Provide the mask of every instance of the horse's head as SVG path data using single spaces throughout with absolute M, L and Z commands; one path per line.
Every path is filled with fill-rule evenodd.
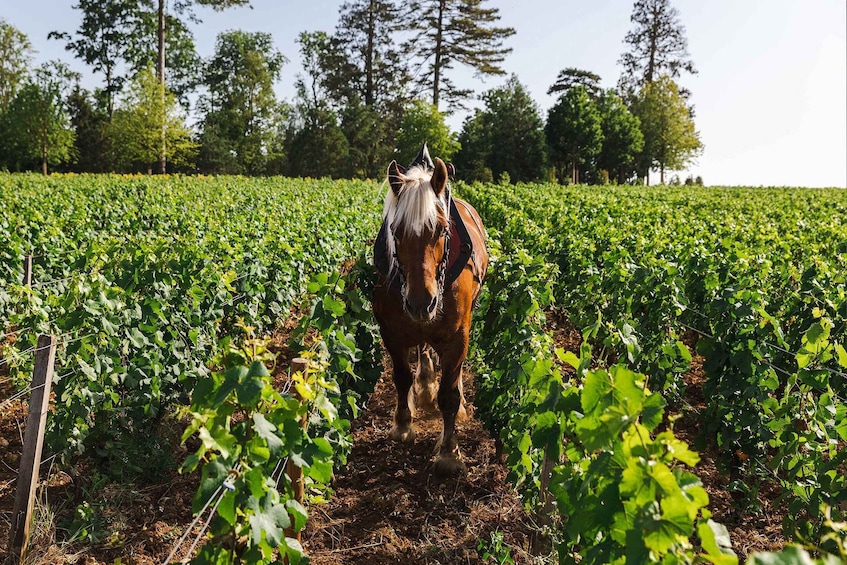
M 386 196 L 384 211 L 384 220 L 390 231 L 388 239 L 388 253 L 391 263 L 390 276 L 400 276 L 403 306 L 410 317 L 417 321 L 426 322 L 434 320 L 437 316 L 441 305 L 448 248 L 449 218 L 447 181 L 449 169 L 441 159 L 435 158 L 433 171 L 424 164 L 410 167 L 408 171 L 395 162 L 391 163 L 388 170 L 388 178 L 391 189 Z

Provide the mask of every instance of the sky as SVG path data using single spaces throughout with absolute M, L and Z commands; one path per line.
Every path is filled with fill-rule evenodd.
M 847 187 L 847 1 L 835 0 L 672 0 L 686 29 L 689 51 L 699 74 L 683 76 L 679 82 L 692 92 L 696 127 L 705 146 L 704 154 L 678 176 L 699 175 L 709 185 Z M 500 9 L 501 23 L 517 30 L 505 45 L 513 49 L 502 64 L 507 76 L 479 78 L 470 70 L 457 67 L 451 75 L 459 86 L 473 88 L 477 94 L 503 85 L 508 75 L 515 74 L 536 100 L 543 117 L 556 100 L 545 93 L 561 69 L 575 67 L 598 73 L 605 88 L 615 86 L 622 70 L 617 62 L 626 48 L 622 40 L 631 27 L 632 0 L 488 0 L 486 5 Z M 201 7 L 196 12 L 203 22 L 192 27 L 200 56 L 211 56 L 218 32 L 236 29 L 271 33 L 279 50 L 289 59 L 276 90 L 281 98 L 293 100 L 295 77 L 302 72 L 296 37 L 302 31 L 334 31 L 342 0 L 252 0 L 252 8 L 236 8 L 220 13 Z M 0 0 L 0 17 L 27 34 L 36 52 L 35 63 L 60 58 L 83 74 L 83 85 L 92 89 L 103 82 L 64 49 L 64 42 L 46 39 L 51 30 L 75 32 L 81 19 L 74 0 Z M 454 112 L 447 120 L 454 132 L 460 129 L 467 112 Z

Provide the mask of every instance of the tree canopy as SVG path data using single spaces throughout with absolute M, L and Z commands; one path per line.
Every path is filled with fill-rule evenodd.
M 433 105 L 438 109 L 442 101 L 447 103 L 446 113 L 451 113 L 455 107 L 463 107 L 464 102 L 472 93 L 471 89 L 460 89 L 448 75 L 456 63 L 473 68 L 478 76 L 494 76 L 506 74 L 500 65 L 512 49 L 503 46 L 503 42 L 516 32 L 513 28 L 496 26 L 500 19 L 499 8 L 484 7 L 485 0 L 414 0 L 409 11 L 409 24 L 414 27 L 414 35 L 407 45 L 407 50 L 425 70 L 417 78 L 422 91 L 428 94 Z
M 570 165 L 570 181 L 575 184 L 580 182 L 579 166 L 598 154 L 602 148 L 603 134 L 600 115 L 596 103 L 591 99 L 585 86 L 577 84 L 566 91 L 549 111 L 545 130 L 550 150 L 550 158 L 558 175 L 563 173 L 566 165 Z
M 230 31 L 218 35 L 214 55 L 206 62 L 203 83 L 208 92 L 201 99 L 199 105 L 202 115 L 198 163 L 203 169 L 221 173 L 244 174 L 265 174 L 270 163 L 276 159 L 280 146 L 276 138 L 282 127 L 282 108 L 276 97 L 274 86 L 287 59 L 275 47 L 271 35 L 259 32 Z
M 645 174 L 649 173 L 649 168 L 658 168 L 660 172 L 660 181 L 663 185 L 665 181 L 664 174 L 665 170 L 680 170 L 702 153 L 703 147 L 686 103 L 675 82 L 669 76 L 663 76 L 652 83 L 645 85 L 639 94 L 634 110 L 640 121 L 644 139 L 644 147 L 642 155 L 642 165 Z
M 619 88 L 625 95 L 630 95 L 664 75 L 677 80 L 683 71 L 694 74 L 698 73 L 689 55 L 685 29 L 681 22 L 678 10 L 672 6 L 670 0 L 635 0 L 631 18 L 634 28 L 626 35 L 624 42 L 630 49 L 621 56 L 619 63 L 624 69 L 619 81 Z
M 216 174 L 289 175 L 380 178 L 390 160 L 408 161 L 425 140 L 436 155 L 454 161 L 460 178 L 519 181 L 556 179 L 563 182 L 636 182 L 652 169 L 683 168 L 703 150 L 693 124 L 693 105 L 686 120 L 679 119 L 672 90 L 688 102 L 689 93 L 677 84 L 681 74 L 696 71 L 690 57 L 680 16 L 669 0 L 632 0 L 632 28 L 624 40 L 628 48 L 619 62 L 624 70 L 617 89 L 602 90 L 600 75 L 570 65 L 561 69 L 548 89 L 558 100 L 542 111 L 516 75 L 481 94 L 458 131 L 451 131 L 449 116 L 473 103 L 474 83 L 459 83 L 459 69 L 472 70 L 477 78 L 502 75 L 510 48 L 506 41 L 516 32 L 486 0 L 347 0 L 340 2 L 334 29 L 302 31 L 298 37 L 302 67 L 295 75 L 295 94 L 290 101 L 278 99 L 276 92 L 290 53 L 281 53 L 272 34 L 234 29 L 218 35 L 213 52 L 202 58 L 196 51 L 193 33 L 202 7 L 218 11 L 250 4 L 250 0 L 74 0 L 79 19 L 74 31 L 53 31 L 48 37 L 62 40 L 66 49 L 99 77 L 93 88 L 65 88 L 57 105 L 71 142 L 51 143 L 47 163 L 64 171 L 193 171 Z M 20 127 L 22 116 L 32 113 L 36 90 L 30 85 L 32 50 L 27 37 L 0 19 L 0 121 L 7 132 L 19 132 L 0 139 L 0 168 L 35 168 L 45 160 L 23 149 L 32 137 Z M 154 122 L 160 124 L 158 144 L 141 138 Z M 153 105 L 149 69 L 154 69 L 161 101 Z M 150 169 L 149 152 L 155 144 L 159 149 L 158 165 Z M 24 87 L 30 88 L 11 114 L 12 105 Z M 651 87 L 666 75 L 675 85 Z M 183 109 L 171 107 L 176 98 Z
M 546 146 L 543 122 L 537 105 L 516 76 L 512 76 L 503 87 L 491 89 L 483 95 L 485 108 L 467 119 L 459 139 L 461 148 L 456 157 L 457 175 L 468 180 L 484 179 L 486 168 L 495 179 L 503 179 L 505 174 L 512 182 L 538 180 L 546 177 Z

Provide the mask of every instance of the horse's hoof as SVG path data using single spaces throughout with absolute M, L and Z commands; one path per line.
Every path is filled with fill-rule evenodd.
M 390 431 L 389 436 L 392 440 L 403 443 L 413 443 L 415 438 L 415 434 L 414 430 L 411 426 L 405 427 L 394 425 Z
M 466 421 L 473 417 L 473 406 L 462 403 L 459 408 L 457 415 L 457 421 Z
M 441 477 L 446 478 L 451 477 L 464 476 L 467 472 L 466 465 L 460 460 L 458 454 L 439 454 L 436 458 L 433 467 L 433 474 L 437 477 Z

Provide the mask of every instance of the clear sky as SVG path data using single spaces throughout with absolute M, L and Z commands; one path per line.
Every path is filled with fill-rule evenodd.
M 691 90 L 697 124 L 706 152 L 681 177 L 700 174 L 708 185 L 847 186 L 847 1 L 836 0 L 672 0 L 685 26 L 691 56 L 700 74 L 683 78 L 680 82 Z M 501 9 L 502 24 L 514 27 L 518 33 L 506 42 L 513 50 L 503 65 L 508 74 L 515 73 L 532 94 L 544 115 L 554 100 L 545 93 L 562 68 L 579 67 L 599 74 L 607 88 L 615 85 L 621 71 L 617 61 L 625 48 L 622 40 L 630 27 L 631 0 L 489 0 L 488 5 Z M 253 9 L 238 8 L 219 13 L 201 7 L 196 11 L 204 23 L 194 26 L 197 47 L 202 57 L 212 55 L 216 35 L 226 29 L 271 32 L 280 51 L 289 59 L 277 89 L 281 98 L 292 99 L 295 75 L 302 71 L 295 39 L 300 31 L 334 30 L 341 0 L 253 0 Z M 0 0 L 0 16 L 28 35 L 37 52 L 36 63 L 59 57 L 84 74 L 84 85 L 90 88 L 100 84 L 101 77 L 94 77 L 56 41 L 46 39 L 51 30 L 75 32 L 81 20 L 72 0 Z M 457 68 L 455 82 L 480 92 L 503 84 L 504 77 L 477 79 L 472 72 Z M 465 113 L 456 113 L 447 121 L 454 130 L 460 129 Z

